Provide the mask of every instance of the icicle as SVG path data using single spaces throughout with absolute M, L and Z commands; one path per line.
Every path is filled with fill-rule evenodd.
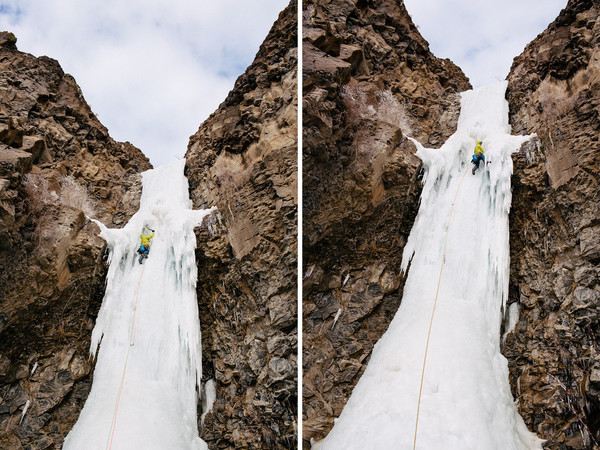
M 515 327 L 518 322 L 519 318 L 519 304 L 516 302 L 510 305 L 506 319 L 505 332 L 502 338 L 503 343 L 505 342 L 508 335 L 509 334 L 514 331 Z
M 305 280 L 309 278 L 312 274 L 314 270 L 315 266 L 316 265 L 311 265 L 307 270 L 303 278 Z
M 30 378 L 34 374 L 38 366 L 38 362 L 36 361 L 30 373 Z
M 342 308 L 339 308 L 334 318 L 334 320 L 331 329 L 333 330 L 341 314 L 342 310 Z
M 27 400 L 25 405 L 23 409 L 21 417 L 19 421 L 19 424 L 20 426 L 30 405 L 30 400 Z
M 350 274 L 348 273 L 345 278 L 342 284 L 342 287 L 344 287 L 348 280 L 350 276 Z
M 216 399 L 216 385 L 214 379 L 208 380 L 204 386 L 203 393 L 201 423 L 203 427 L 206 415 L 212 411 L 214 402 Z

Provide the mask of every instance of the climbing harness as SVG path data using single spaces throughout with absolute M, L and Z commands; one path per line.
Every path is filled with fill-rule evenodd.
M 444 244 L 442 262 L 439 275 L 435 298 L 431 316 L 427 338 L 420 384 L 417 409 L 413 449 L 414 450 L 416 449 L 417 436 L 420 406 L 425 370 L 430 339 L 431 333 L 438 297 L 442 274 L 445 262 L 445 258 L 447 241 L 449 228 L 455 202 L 462 183 L 468 171 L 468 165 L 459 184 L 452 203 L 447 225 Z
M 114 412 L 113 419 L 110 431 L 109 437 L 107 440 L 106 449 L 111 449 L 115 431 L 119 404 L 124 382 L 130 350 L 133 345 L 133 337 L 138 300 L 142 277 L 145 269 L 145 265 L 144 264 L 138 283 L 135 302 L 132 322 L 130 335 L 128 348 L 127 352 L 121 381 Z

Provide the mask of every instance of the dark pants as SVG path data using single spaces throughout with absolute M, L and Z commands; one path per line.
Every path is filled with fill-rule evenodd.
M 149 250 L 149 246 L 147 246 L 141 245 L 139 249 L 138 248 L 138 253 L 142 254 L 140 255 L 148 256 Z
M 472 162 L 475 166 L 475 170 L 479 168 L 479 162 L 482 161 L 483 161 L 485 165 L 485 159 L 484 154 L 475 155 L 474 153 L 472 160 Z

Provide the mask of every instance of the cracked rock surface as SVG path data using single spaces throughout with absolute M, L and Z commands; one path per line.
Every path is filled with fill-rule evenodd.
M 536 133 L 540 139 L 524 146 L 514 157 L 513 198 L 510 220 L 511 271 L 510 303 L 521 312 L 514 332 L 508 334 L 502 350 L 509 361 L 511 385 L 521 414 L 530 429 L 546 440 L 545 449 L 579 449 L 598 448 L 600 441 L 600 195 L 599 135 L 600 131 L 600 39 L 599 4 L 593 1 L 571 0 L 553 23 L 525 48 L 524 52 L 514 60 L 508 79 L 507 97 L 510 107 L 510 122 L 514 133 L 525 134 Z
M 202 327 L 204 379 L 216 379 L 217 397 L 212 413 L 206 416 L 200 435 L 211 448 L 278 449 L 297 448 L 297 204 L 297 134 L 298 130 L 297 67 L 297 4 L 292 0 L 275 23 L 259 50 L 254 61 L 238 79 L 228 97 L 191 138 L 186 156 L 186 172 L 190 185 L 190 193 L 196 209 L 217 205 L 222 218 L 215 223 L 217 233 L 212 236 L 199 235 L 197 252 L 198 268 L 198 296 Z
M 466 76 L 449 60 L 442 60 L 435 57 L 413 23 L 402 2 L 381 0 L 371 2 L 347 0 L 319 1 L 303 1 L 303 369 L 303 448 L 310 448 L 309 439 L 320 439 L 328 433 L 365 368 L 374 345 L 385 331 L 399 306 L 405 280 L 400 271 L 402 252 L 417 211 L 421 185 L 419 178 L 421 162 L 414 154 L 416 149 L 406 136 L 413 136 L 428 147 L 439 147 L 455 131 L 459 110 L 459 93 L 471 87 Z
M 104 241 L 97 236 L 98 229 L 87 217 L 97 218 L 109 226 L 123 226 L 138 207 L 141 187 L 139 172 L 151 168 L 147 158 L 131 144 L 115 142 L 90 109 L 73 77 L 63 72 L 57 61 L 47 57 L 37 58 L 17 50 L 15 36 L 7 32 L 0 32 L 0 449 L 37 449 L 60 448 L 64 438 L 76 420 L 90 389 L 93 362 L 88 360 L 90 336 L 103 294 L 107 265 L 103 258 Z

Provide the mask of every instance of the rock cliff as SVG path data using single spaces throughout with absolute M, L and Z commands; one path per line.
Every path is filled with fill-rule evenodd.
M 335 0 L 327 2 L 308 0 L 303 2 L 303 351 L 303 410 L 304 446 L 309 447 L 308 440 L 322 438 L 332 426 L 365 368 L 374 344 L 387 328 L 400 303 L 404 280 L 399 270 L 403 248 L 416 215 L 421 186 L 419 179 L 420 161 L 414 154 L 416 149 L 406 136 L 414 137 L 429 147 L 438 147 L 455 131 L 459 110 L 459 93 L 471 87 L 461 70 L 450 61 L 434 58 L 401 2 L 389 0 Z
M 199 235 L 197 255 L 199 272 L 198 291 L 202 330 L 204 379 L 216 379 L 217 395 L 213 411 L 206 416 L 200 435 L 213 448 L 283 449 L 297 447 L 297 203 L 297 113 L 297 4 L 292 0 L 275 23 L 248 69 L 237 81 L 226 99 L 191 138 L 186 155 L 186 173 L 189 179 L 191 196 L 196 208 L 218 205 L 221 220 L 215 222 L 215 236 Z
M 122 226 L 137 209 L 140 193 L 139 172 L 152 167 L 140 151 L 128 143 L 115 142 L 90 109 L 73 77 L 64 73 L 56 61 L 47 57 L 37 58 L 17 50 L 15 35 L 3 31 L 0 35 L 0 447 L 10 449 L 29 448 L 33 449 L 60 448 L 64 437 L 76 420 L 89 391 L 92 362 L 87 359 L 91 332 L 102 297 L 107 266 L 103 258 L 104 241 L 97 236 L 98 230 L 86 217 L 96 218 L 111 226 Z
M 508 79 L 507 99 L 510 105 L 510 121 L 515 134 L 537 133 L 539 141 L 526 146 L 514 156 L 513 199 L 510 221 L 511 270 L 510 303 L 521 312 L 514 332 L 508 334 L 503 350 L 509 361 L 511 383 L 521 414 L 530 428 L 547 441 L 545 448 L 560 449 L 598 448 L 600 441 L 600 195 L 599 135 L 600 131 L 600 37 L 599 4 L 595 1 L 571 0 L 556 20 L 515 58 Z

